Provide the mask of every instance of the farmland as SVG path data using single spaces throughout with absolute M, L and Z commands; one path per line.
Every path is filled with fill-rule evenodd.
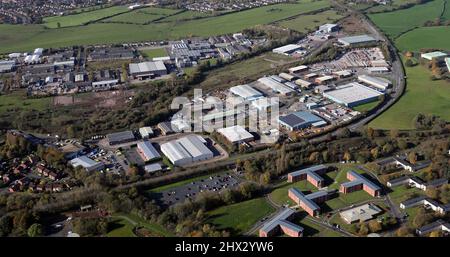
M 151 7 L 147 8 L 140 9 L 115 16 L 104 20 L 104 22 L 116 22 L 125 23 L 142 24 L 151 22 L 174 14 L 181 11 L 179 10 L 156 8 Z
M 447 120 L 450 120 L 450 96 L 450 84 L 441 80 L 433 81 L 430 79 L 431 73 L 428 69 L 420 65 L 413 67 L 406 67 L 407 81 L 407 88 L 405 93 L 395 105 L 369 124 L 372 128 L 389 129 L 414 129 L 414 119 L 418 113 L 429 114 L 435 114 Z
M 167 53 L 165 49 L 163 48 L 155 48 L 153 49 L 141 50 L 141 52 L 145 57 L 150 58 L 162 57 L 167 56 Z
M 373 14 L 369 15 L 370 19 L 379 27 L 390 37 L 395 39 L 395 38 L 408 31 L 417 27 L 421 27 L 427 21 L 433 21 L 437 18 L 439 18 L 442 12 L 445 5 L 444 4 L 446 0 L 435 0 L 429 2 L 425 4 L 417 5 L 413 7 L 406 9 L 389 12 Z M 448 19 L 450 17 L 443 17 Z
M 84 12 L 79 13 L 65 16 L 58 16 L 48 17 L 43 19 L 44 26 L 48 28 L 52 28 L 76 26 L 82 25 L 89 22 L 94 21 L 129 11 L 125 6 L 115 6 L 112 7 L 96 10 Z
M 258 198 L 243 202 L 218 208 L 218 209 L 208 212 L 209 217 L 208 222 L 215 225 L 220 229 L 225 229 L 230 230 L 232 235 L 242 234 L 249 230 L 254 224 L 264 217 L 275 211 L 275 209 L 268 204 L 264 198 Z
M 278 23 L 278 25 L 295 30 L 301 32 L 307 32 L 315 29 L 321 25 L 325 23 L 331 23 L 343 17 L 334 11 L 328 10 L 323 12 L 312 15 L 302 15 L 295 18 Z
M 50 107 L 50 102 L 51 102 L 50 98 L 27 99 L 25 93 L 17 91 L 13 93 L 8 95 L 0 95 L 0 113 L 4 113 L 11 109 L 31 110 L 35 110 L 42 111 Z
M 153 40 L 176 39 L 192 36 L 206 36 L 217 35 L 235 32 L 260 24 L 267 24 L 293 16 L 327 8 L 330 6 L 329 1 L 318 1 L 304 0 L 297 3 L 291 4 L 280 4 L 273 6 L 267 6 L 220 16 L 187 21 L 182 23 L 172 22 L 151 23 L 148 25 L 132 24 L 94 23 L 84 26 L 67 27 L 58 29 L 46 29 L 45 25 L 16 25 L 0 24 L 0 52 L 26 51 L 39 47 L 49 48 L 76 45 L 81 45 L 130 42 L 135 41 Z
M 446 26 L 439 27 L 426 27 L 415 29 L 411 31 L 404 34 L 395 40 L 396 44 L 399 50 L 404 51 L 419 51 L 424 48 L 437 48 L 445 50 L 450 50 L 450 27 Z

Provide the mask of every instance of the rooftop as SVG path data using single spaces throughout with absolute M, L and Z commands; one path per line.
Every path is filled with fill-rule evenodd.
M 167 69 L 162 61 L 156 61 L 154 62 L 132 63 L 129 64 L 130 73 L 133 74 L 140 73 L 144 73 L 158 71 L 164 71 Z
M 217 130 L 219 133 L 226 137 L 228 141 L 233 142 L 237 142 L 246 141 L 254 138 L 255 137 L 241 126 L 237 125 L 232 127 L 222 128 Z

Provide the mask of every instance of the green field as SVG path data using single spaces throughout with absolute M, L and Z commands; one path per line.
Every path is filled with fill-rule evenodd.
M 178 22 L 183 21 L 196 19 L 203 18 L 210 16 L 209 14 L 205 13 L 190 11 L 186 11 L 170 16 L 160 20 L 160 22 Z
M 266 6 L 220 16 L 188 21 L 180 23 L 175 22 L 153 23 L 148 25 L 105 23 L 95 23 L 85 26 L 69 27 L 57 29 L 46 29 L 44 25 L 18 25 L 0 24 L 0 53 L 6 52 L 25 51 L 40 47 L 45 48 L 92 44 L 120 43 L 134 41 L 176 39 L 192 36 L 205 36 L 218 35 L 236 32 L 260 24 L 265 24 L 270 23 L 293 16 L 329 7 L 330 5 L 329 0 L 314 1 L 310 0 L 303 0 L 298 3 L 290 4 L 280 4 L 272 6 Z
M 56 16 L 48 17 L 43 19 L 44 25 L 49 28 L 58 28 L 58 22 L 60 25 L 60 27 L 66 27 L 83 25 L 83 24 L 101 19 L 114 15 L 115 15 L 129 11 L 126 6 L 115 6 L 112 7 L 91 11 L 84 12 L 77 14 L 62 16 Z
M 275 209 L 267 203 L 266 199 L 262 198 L 259 198 L 250 200 L 227 206 L 221 207 L 212 211 L 208 212 L 209 218 L 207 222 L 212 224 L 216 226 L 220 229 L 226 229 L 231 231 L 232 235 L 240 235 L 251 229 L 251 227 L 264 217 L 275 211 Z
M 107 237 L 133 237 L 137 236 L 132 232 L 135 226 L 139 227 L 143 227 L 147 229 L 151 232 L 156 236 L 162 236 L 169 237 L 174 235 L 158 224 L 151 223 L 135 215 L 131 214 L 117 214 L 112 217 L 112 229 L 108 232 Z
M 165 49 L 166 48 L 157 48 L 153 49 L 143 50 L 139 51 L 144 55 L 142 56 L 149 58 L 164 57 L 168 55 Z
M 7 110 L 12 109 L 35 110 L 42 111 L 50 107 L 51 102 L 51 98 L 45 98 L 31 99 L 27 98 L 25 94 L 21 92 L 17 91 L 7 95 L 0 95 L 0 113 L 6 112 Z
M 325 23 L 332 23 L 338 20 L 343 17 L 343 16 L 334 11 L 329 10 L 312 15 L 302 15 L 295 18 L 278 23 L 280 26 L 301 32 L 306 32 L 314 30 Z
M 370 19 L 388 35 L 392 38 L 395 38 L 399 36 L 403 33 L 414 28 L 423 26 L 426 21 L 432 21 L 441 16 L 444 6 L 444 2 L 448 0 L 435 0 L 425 4 L 417 5 L 413 7 L 406 9 L 399 10 L 391 12 L 372 14 L 369 15 Z
M 381 101 L 374 101 L 376 102 L 372 102 L 360 105 L 353 108 L 355 110 L 359 112 L 365 112 L 370 110 L 376 107 L 380 102 Z
M 149 7 L 149 8 L 140 9 L 115 16 L 104 20 L 104 22 L 118 22 L 129 23 L 142 24 L 166 17 L 167 16 L 180 12 L 180 10 Z
M 395 43 L 400 51 L 419 51 L 424 48 L 437 48 L 445 50 L 450 50 L 450 26 L 442 26 L 440 27 L 424 27 L 415 29 L 402 35 L 395 40 Z M 450 6 L 447 8 L 450 9 Z
M 450 121 L 450 83 L 442 80 L 436 81 L 430 80 L 431 72 L 420 64 L 414 67 L 405 67 L 407 76 L 407 88 L 405 93 L 397 103 L 369 124 L 372 128 L 387 129 L 414 129 L 414 119 L 418 113 L 429 114 L 434 114 L 449 121 Z

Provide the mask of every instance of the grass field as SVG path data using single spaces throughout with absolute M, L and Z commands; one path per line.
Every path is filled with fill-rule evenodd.
M 334 11 L 329 10 L 322 12 L 312 15 L 302 15 L 295 18 L 278 23 L 280 26 L 301 32 L 306 32 L 314 30 L 325 23 L 332 23 L 343 17 L 343 16 Z
M 270 23 L 293 16 L 329 7 L 331 3 L 327 0 L 314 1 L 310 0 L 303 0 L 298 3 L 290 4 L 280 4 L 273 6 L 266 6 L 220 16 L 188 21 L 180 23 L 175 22 L 153 23 L 148 25 L 105 23 L 95 23 L 85 26 L 69 27 L 58 29 L 46 29 L 44 25 L 18 25 L 0 24 L 0 53 L 19 51 L 25 51 L 40 47 L 49 48 L 76 45 L 115 43 L 120 43 L 134 41 L 176 39 L 192 36 L 205 36 L 218 35 L 240 31 L 246 28 L 256 25 Z
M 407 88 L 405 93 L 396 104 L 373 121 L 368 125 L 374 128 L 387 129 L 414 129 L 414 119 L 418 113 L 433 114 L 450 121 L 450 83 L 443 81 L 432 81 L 430 78 L 431 72 L 423 66 L 418 65 L 414 67 L 405 67 L 407 76 Z
M 150 8 L 146 8 L 140 9 L 115 16 L 104 20 L 104 22 L 120 22 L 129 23 L 142 24 L 166 17 L 167 16 L 180 12 L 180 10 L 149 7 Z
M 408 9 L 398 10 L 391 12 L 372 14 L 369 15 L 370 19 L 388 35 L 392 38 L 396 38 L 403 33 L 414 28 L 423 26 L 426 21 L 434 20 L 440 16 L 444 7 L 444 2 L 448 0 L 435 0 L 425 4 L 417 5 Z
M 170 16 L 160 20 L 160 22 L 178 22 L 183 21 L 196 19 L 200 18 L 204 18 L 210 16 L 209 14 L 205 13 L 190 11 L 185 11 L 174 15 Z
M 112 229 L 108 232 L 107 237 L 135 237 L 133 230 L 135 226 L 141 226 L 147 229 L 152 232 L 156 236 L 164 236 L 169 237 L 174 235 L 158 224 L 150 223 L 135 215 L 131 214 L 117 214 L 112 217 L 113 221 Z
M 295 222 L 293 223 L 300 225 L 304 229 L 303 233 L 304 237 L 341 237 L 341 234 L 330 229 L 322 227 L 310 221 L 305 218 L 305 215 L 299 215 L 299 217 L 293 221 Z
M 116 6 L 92 11 L 83 12 L 76 14 L 64 16 L 56 16 L 48 17 L 43 19 L 44 25 L 49 28 L 58 28 L 58 22 L 60 25 L 60 27 L 64 27 L 77 26 L 82 25 L 88 22 L 95 21 L 103 18 L 122 13 L 127 12 L 128 8 L 125 6 Z
M 0 113 L 6 112 L 9 109 L 17 109 L 15 108 L 26 110 L 35 110 L 42 111 L 50 107 L 51 102 L 51 98 L 27 99 L 25 93 L 19 91 L 6 95 L 0 95 Z
M 400 51 L 419 51 L 423 48 L 437 48 L 445 50 L 450 50 L 450 26 L 443 26 L 439 27 L 428 27 L 418 28 L 404 34 L 396 39 L 395 42 L 397 46 Z M 448 8 L 450 10 L 450 2 Z
M 164 57 L 168 55 L 165 49 L 166 48 L 157 48 L 153 49 L 143 50 L 139 51 L 144 55 L 142 56 L 149 58 Z
M 372 102 L 360 105 L 353 108 L 355 110 L 361 112 L 365 112 L 370 110 L 376 107 L 380 102 L 381 101 L 374 101 L 376 102 Z
M 212 211 L 208 212 L 209 218 L 207 222 L 215 225 L 220 229 L 226 229 L 231 231 L 232 235 L 241 235 L 247 231 L 255 224 L 261 219 L 266 216 L 275 211 L 275 209 L 267 203 L 266 199 L 262 198 L 258 198 L 243 202 L 218 208 Z

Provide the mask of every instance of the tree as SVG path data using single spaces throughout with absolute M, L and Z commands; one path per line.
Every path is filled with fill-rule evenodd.
M 33 223 L 28 229 L 27 233 L 29 237 L 39 237 L 44 235 L 43 225 L 42 227 L 42 225 L 38 223 Z
M 404 226 L 403 226 L 396 231 L 396 235 L 399 237 L 405 237 L 412 236 L 412 229 L 410 228 L 406 225 Z
M 347 152 L 344 153 L 344 155 L 343 159 L 347 162 L 349 162 L 352 158 L 352 157 L 351 153 L 347 151 Z
M 416 164 L 417 162 L 417 154 L 414 152 L 410 152 L 408 155 L 408 161 L 412 164 Z
M 380 232 L 382 230 L 382 226 L 381 223 L 380 223 L 376 220 L 371 220 L 368 224 L 370 232 L 375 233 Z
M 365 223 L 361 223 L 360 226 L 358 234 L 362 236 L 364 236 L 368 234 L 369 232 L 369 230 L 366 224 Z

